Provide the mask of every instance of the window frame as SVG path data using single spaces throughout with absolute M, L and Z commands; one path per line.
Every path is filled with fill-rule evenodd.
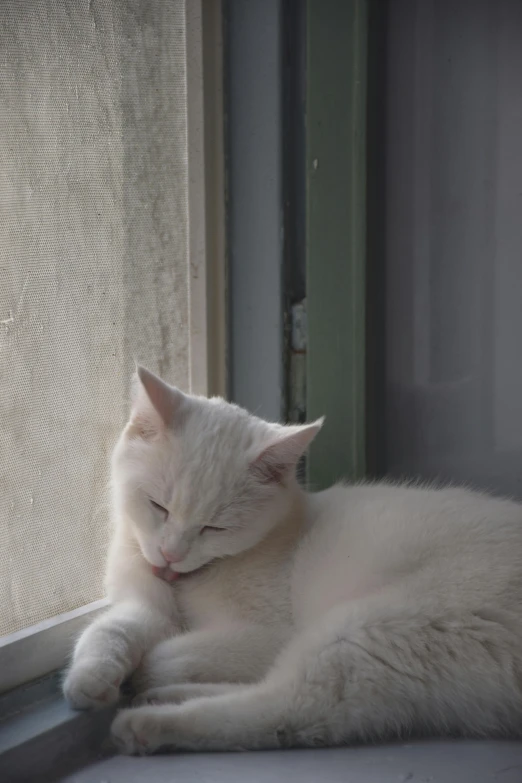
M 188 212 L 189 320 L 190 388 L 193 393 L 208 395 L 224 395 L 226 391 L 225 221 L 223 107 L 222 23 L 221 0 L 207 3 L 202 0 L 185 0 L 188 166 Z M 83 628 L 110 604 L 104 598 L 0 638 L 0 694 L 61 669 L 66 665 L 75 639 Z
M 307 418 L 311 420 L 325 415 L 325 424 L 308 457 L 308 477 L 312 489 L 323 489 L 342 479 L 358 480 L 366 475 L 366 210 L 367 164 L 366 160 L 368 37 L 369 0 L 307 0 L 306 183 L 306 256 L 308 339 L 307 354 Z
M 283 66 L 281 52 L 283 17 L 283 0 L 266 0 L 248 3 L 243 0 L 228 0 L 225 4 L 226 63 L 225 68 L 226 100 L 227 230 L 229 277 L 229 351 L 230 355 L 229 396 L 236 403 L 268 420 L 279 420 L 283 417 L 284 357 L 283 289 L 284 237 L 282 110 Z

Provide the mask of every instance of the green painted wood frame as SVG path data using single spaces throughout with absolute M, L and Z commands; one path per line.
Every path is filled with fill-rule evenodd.
M 307 71 L 306 118 L 307 214 L 306 223 L 308 339 L 307 392 L 307 420 L 326 415 L 326 422 L 309 455 L 308 478 L 311 489 L 325 488 L 340 478 L 356 479 L 362 477 L 366 471 L 365 374 L 366 169 L 366 111 L 368 0 L 307 0 Z

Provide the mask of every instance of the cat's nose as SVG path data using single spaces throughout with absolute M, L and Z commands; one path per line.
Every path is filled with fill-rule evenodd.
M 184 555 L 179 553 L 175 552 L 166 551 L 164 548 L 160 548 L 160 551 L 165 560 L 169 563 L 175 563 L 179 562 L 183 559 Z

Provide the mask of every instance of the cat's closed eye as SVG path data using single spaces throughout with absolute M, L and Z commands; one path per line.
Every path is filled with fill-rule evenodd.
M 168 510 L 150 498 L 149 501 L 152 507 L 157 511 L 161 513 L 166 517 L 168 516 Z
M 215 531 L 213 532 L 223 531 L 227 528 L 223 528 L 214 526 L 207 525 L 209 526 L 204 526 L 200 531 L 200 535 L 206 532 Z

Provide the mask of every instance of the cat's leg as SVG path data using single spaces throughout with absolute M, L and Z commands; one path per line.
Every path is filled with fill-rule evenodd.
M 137 691 L 141 691 L 183 682 L 223 683 L 254 682 L 263 678 L 290 637 L 288 629 L 244 624 L 191 632 L 163 641 L 145 656 L 133 679 L 133 683 Z
M 65 697 L 74 709 L 87 709 L 108 706 L 118 700 L 121 684 L 139 664 L 144 654 L 160 640 L 175 633 L 176 627 L 174 588 L 154 576 L 150 566 L 142 557 L 134 542 L 122 538 L 113 544 L 108 579 L 109 596 L 114 604 L 84 631 L 77 642 L 69 669 L 65 678 L 63 688 Z
M 504 625 L 476 615 L 427 619 L 413 611 L 391 615 L 374 611 L 375 607 L 360 601 L 332 610 L 322 623 L 291 642 L 262 683 L 249 685 L 224 695 L 192 700 L 178 706 L 152 706 L 122 711 L 113 722 L 113 737 L 122 750 L 132 753 L 150 753 L 162 747 L 184 750 L 228 750 L 340 744 L 407 734 L 413 729 L 437 734 L 455 732 L 471 735 L 497 734 L 513 731 L 522 724 L 522 695 L 520 681 L 521 660 L 516 641 Z
M 182 684 L 153 688 L 140 694 L 134 698 L 132 703 L 133 707 L 155 704 L 178 704 L 196 698 L 215 696 L 219 696 L 230 693 L 236 692 L 245 686 L 240 684 L 222 683 L 182 683 Z
M 126 603 L 116 604 L 89 626 L 80 638 L 75 648 L 72 661 L 63 684 L 64 695 L 71 706 L 76 709 L 87 709 L 107 706 L 118 701 L 121 683 L 128 677 L 138 664 L 145 651 L 160 638 L 174 632 L 174 628 L 166 617 L 157 612 L 151 607 L 136 601 Z

